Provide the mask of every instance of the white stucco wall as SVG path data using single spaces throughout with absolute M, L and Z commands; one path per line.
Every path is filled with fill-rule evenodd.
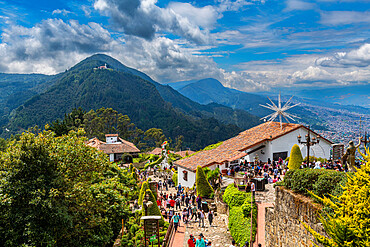
M 305 141 L 305 135 L 309 133 L 305 128 L 301 127 L 303 128 L 298 129 L 283 136 L 274 140 L 270 143 L 271 145 L 271 159 L 273 154 L 274 153 L 283 152 L 287 151 L 289 158 L 291 149 L 294 144 L 298 144 L 300 146 L 303 157 L 306 157 L 307 151 L 306 146 L 298 143 L 297 137 L 299 134 L 302 138 L 301 141 Z M 331 144 L 324 139 L 320 138 L 319 144 L 316 144 L 310 148 L 310 156 L 314 156 L 323 158 L 330 159 Z M 312 140 L 315 135 L 311 132 L 310 135 Z
M 109 158 L 112 163 L 114 160 L 114 154 L 109 154 Z
M 178 181 L 183 187 L 187 187 L 192 188 L 195 183 L 195 179 L 196 175 L 195 172 L 194 172 L 187 170 L 186 170 L 188 173 L 188 179 L 186 182 L 183 178 L 183 172 L 185 169 L 181 167 L 178 167 Z

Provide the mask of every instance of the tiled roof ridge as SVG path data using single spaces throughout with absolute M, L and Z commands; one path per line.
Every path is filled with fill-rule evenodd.
M 219 146 L 214 149 L 210 150 L 202 151 L 192 156 L 176 161 L 175 164 L 180 166 L 194 171 L 197 165 L 200 165 L 204 167 L 216 163 L 220 164 L 226 161 L 231 161 L 234 159 L 242 157 L 246 155 L 244 151 L 267 140 L 272 140 L 284 135 L 303 126 L 299 124 L 283 123 L 283 128 L 281 131 L 279 122 L 266 122 L 252 128 L 244 131 L 233 137 L 225 141 Z

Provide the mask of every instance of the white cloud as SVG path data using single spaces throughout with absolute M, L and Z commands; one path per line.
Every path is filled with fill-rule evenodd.
M 367 12 L 351 11 L 327 11 L 321 13 L 321 18 L 320 23 L 326 25 L 333 26 L 340 25 L 344 25 L 356 23 L 370 23 L 370 12 L 366 11 Z
M 316 5 L 312 3 L 307 2 L 300 0 L 288 0 L 286 1 L 286 5 L 287 5 L 285 10 L 287 11 L 300 10 L 307 10 L 314 9 Z
M 222 16 L 214 7 L 209 5 L 199 8 L 196 7 L 188 3 L 174 2 L 170 2 L 168 8 L 173 10 L 174 12 L 180 16 L 187 18 L 189 21 L 195 25 L 208 29 L 212 29 L 215 24 L 216 24 L 217 20 L 218 19 L 222 17 Z
M 316 64 L 317 64 L 324 67 L 348 67 L 352 66 L 359 67 L 366 67 L 370 65 L 370 44 L 368 43 L 369 44 L 364 44 L 360 47 L 358 49 L 354 49 L 348 52 L 338 52 L 331 56 L 323 57 L 317 59 Z
M 155 0 L 96 0 L 93 7 L 102 14 L 110 17 L 112 25 L 116 30 L 125 32 L 126 34 L 136 36 L 150 40 L 154 38 L 157 32 L 169 32 L 199 44 L 209 43 L 209 29 L 201 29 L 196 20 L 190 20 L 185 16 L 180 15 L 170 8 L 161 8 L 157 6 Z M 210 9 L 198 9 L 196 10 L 209 14 L 211 13 Z M 203 21 L 204 26 L 207 22 Z M 182 15 L 184 11 L 182 8 Z M 196 9 L 195 6 L 192 10 Z M 180 12 L 179 8 L 176 9 Z
M 65 16 L 67 16 L 67 15 L 72 13 L 73 12 L 63 9 L 57 9 L 53 11 L 52 14 L 52 15 L 61 14 Z

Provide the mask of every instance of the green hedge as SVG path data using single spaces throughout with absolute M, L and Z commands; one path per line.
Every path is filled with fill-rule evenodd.
M 240 191 L 236 188 L 235 189 L 234 184 L 229 184 L 231 185 L 228 185 L 223 195 L 223 201 L 231 208 L 237 206 L 242 206 L 247 197 L 247 193 Z
M 312 191 L 318 196 L 320 197 L 332 195 L 339 195 L 342 193 L 342 189 L 341 185 L 345 185 L 347 178 L 346 173 L 333 170 L 319 169 L 300 169 L 292 171 L 290 169 L 286 174 L 284 178 L 284 183 L 283 185 L 287 188 L 292 189 L 294 192 L 309 196 L 308 191 Z
M 199 166 L 197 167 L 196 176 L 196 187 L 197 195 L 207 198 L 212 198 L 214 195 L 214 191 L 210 184 L 209 183 L 201 166 Z
M 229 214 L 229 229 L 231 234 L 233 238 L 236 242 L 237 243 L 241 245 L 245 243 L 246 241 L 250 242 L 250 218 L 247 218 L 243 216 L 243 211 L 242 207 L 234 207 L 230 209 Z
M 224 193 L 223 198 L 224 202 L 227 203 L 230 209 L 229 214 L 229 226 L 230 232 L 234 240 L 240 245 L 244 245 L 245 241 L 250 241 L 250 232 L 251 224 L 250 220 L 251 208 L 251 193 L 247 193 L 243 191 L 239 191 L 238 189 L 234 187 L 234 184 L 229 184 Z M 257 206 L 253 200 L 253 226 L 252 241 L 254 241 L 257 230 Z

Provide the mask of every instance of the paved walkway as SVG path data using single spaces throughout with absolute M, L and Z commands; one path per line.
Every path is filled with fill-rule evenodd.
M 261 192 L 256 192 L 256 203 L 258 208 L 257 225 L 257 229 L 256 240 L 253 247 L 257 247 L 259 242 L 263 246 L 261 247 L 266 247 L 265 244 L 265 211 L 266 207 L 272 207 L 275 200 L 275 191 L 273 187 L 273 184 L 266 184 L 265 187 L 265 191 Z
M 185 232 L 186 227 L 184 225 L 180 225 L 180 226 L 172 239 L 170 246 L 171 247 L 179 247 L 183 246 L 183 244 L 185 240 Z

